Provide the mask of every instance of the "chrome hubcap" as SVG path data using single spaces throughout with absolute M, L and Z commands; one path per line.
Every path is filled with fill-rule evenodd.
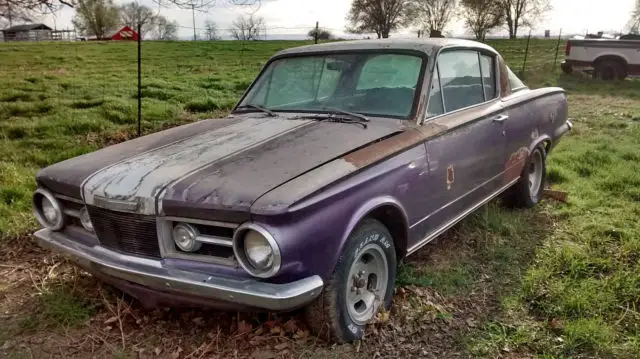
M 533 152 L 533 156 L 530 161 L 528 165 L 529 172 L 528 181 L 530 193 L 532 197 L 536 197 L 539 191 L 542 184 L 543 166 L 543 160 L 541 152 L 538 150 Z
M 352 321 L 359 325 L 363 325 L 373 318 L 384 299 L 388 283 L 388 265 L 386 257 L 381 248 L 376 244 L 369 244 L 362 249 L 351 266 L 349 273 L 346 297 L 347 303 L 348 314 Z

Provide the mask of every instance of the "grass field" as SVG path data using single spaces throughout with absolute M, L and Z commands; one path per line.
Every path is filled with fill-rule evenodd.
M 513 212 L 491 203 L 403 264 L 392 316 L 375 324 L 366 340 L 352 345 L 330 346 L 309 336 L 295 314 L 269 317 L 200 311 L 147 311 L 47 252 L 35 248 L 27 234 L 37 226 L 29 211 L 35 172 L 43 166 L 135 136 L 137 81 L 135 44 L 125 43 L 0 44 L 0 259 L 0 314 L 7 325 L 0 333 L 0 353 L 12 357 L 86 356 L 109 357 L 161 356 L 226 357 L 236 351 L 240 357 L 268 351 L 276 357 L 370 357 L 377 352 L 382 356 L 462 357 L 611 357 L 632 358 L 640 356 L 640 201 L 640 81 L 602 83 L 578 75 L 565 76 L 553 67 L 556 41 L 532 41 L 524 78 L 531 87 L 558 85 L 568 90 L 570 114 L 576 126 L 572 134 L 564 138 L 549 159 L 549 178 L 553 187 L 570 192 L 568 204 L 546 201 L 534 210 Z M 235 42 L 143 43 L 143 132 L 148 133 L 169 126 L 225 114 L 261 68 L 265 60 L 277 50 L 303 44 L 299 42 L 260 42 L 243 44 Z M 516 73 L 520 71 L 524 57 L 524 41 L 501 41 L 489 43 L 497 48 Z

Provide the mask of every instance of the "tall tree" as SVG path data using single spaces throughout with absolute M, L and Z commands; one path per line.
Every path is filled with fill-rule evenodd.
M 518 31 L 521 26 L 532 26 L 547 12 L 551 9 L 550 0 L 501 0 L 503 10 L 505 14 L 505 19 L 510 38 L 513 39 L 517 37 Z
M 78 0 L 76 8 L 76 13 L 72 22 L 79 31 L 87 35 L 94 35 L 99 39 L 103 39 L 118 27 L 119 21 L 118 8 L 114 5 L 113 0 Z
M 0 0 L 0 20 L 3 20 L 11 26 L 17 21 L 30 21 L 35 17 L 44 14 L 52 13 L 65 6 L 73 7 L 75 1 L 71 0 Z
M 640 0 L 636 0 L 634 7 L 632 11 L 630 19 L 628 25 L 629 33 L 636 34 L 640 34 Z
M 454 14 L 455 12 L 457 0 L 414 0 L 414 7 L 413 12 L 417 22 L 421 25 L 421 27 L 429 32 L 431 37 L 441 37 L 442 33 Z
M 328 30 L 327 29 L 319 28 L 318 29 L 314 28 L 314 29 L 310 30 L 307 35 L 310 39 L 316 39 L 316 35 L 319 40 L 328 40 L 332 38 L 333 37 L 332 33 Z
M 501 6 L 500 0 L 461 0 L 462 9 L 461 14 L 466 26 L 474 35 L 477 40 L 484 41 L 487 33 L 491 30 L 502 25 L 504 21 L 505 14 Z
M 206 38 L 211 41 L 213 40 L 217 40 L 219 39 L 218 34 L 218 29 L 217 25 L 214 21 L 210 20 L 206 20 L 205 23 L 205 28 Z
M 231 32 L 232 36 L 237 40 L 259 40 L 263 34 L 265 29 L 265 23 L 264 18 L 260 17 L 255 17 L 252 15 L 247 17 L 243 16 L 240 16 L 233 22 Z
M 410 14 L 411 16 L 411 0 L 353 0 L 347 19 L 350 25 L 347 30 L 353 33 L 363 33 L 372 32 L 377 34 L 378 38 L 388 38 L 390 32 L 404 27 L 411 23 Z
M 177 31 L 178 23 L 175 21 L 168 21 L 164 16 L 158 16 L 155 20 L 153 28 L 153 38 L 160 40 L 177 40 Z
M 135 2 L 131 2 L 121 6 L 119 9 L 119 14 L 121 23 L 137 31 L 138 31 L 138 25 L 141 25 L 142 34 L 143 36 L 149 33 L 153 30 L 156 16 L 152 9 L 148 7 Z

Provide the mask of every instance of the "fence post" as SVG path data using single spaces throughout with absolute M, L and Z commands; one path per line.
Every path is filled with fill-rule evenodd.
M 137 29 L 138 33 L 137 50 L 137 55 L 138 89 L 138 102 L 137 125 L 137 136 L 140 137 L 141 135 L 141 129 L 142 107 L 141 80 L 141 42 L 142 40 L 141 23 L 139 20 Z
M 318 43 L 319 33 L 319 23 L 317 20 L 316 24 L 314 36 L 314 41 L 316 45 Z
M 526 46 L 525 55 L 521 72 L 521 75 L 523 78 L 526 70 L 526 66 L 529 48 L 531 36 L 531 29 L 530 31 L 527 40 Z
M 560 30 L 556 47 L 556 50 L 554 62 L 553 71 L 555 71 L 557 63 L 558 56 L 559 54 L 559 50 L 561 39 L 562 33 L 562 29 L 560 29 Z

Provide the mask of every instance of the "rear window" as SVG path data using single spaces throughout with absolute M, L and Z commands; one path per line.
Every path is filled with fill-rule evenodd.
M 509 84 L 512 91 L 515 91 L 526 88 L 526 86 L 512 71 L 509 67 L 507 67 L 508 73 Z

